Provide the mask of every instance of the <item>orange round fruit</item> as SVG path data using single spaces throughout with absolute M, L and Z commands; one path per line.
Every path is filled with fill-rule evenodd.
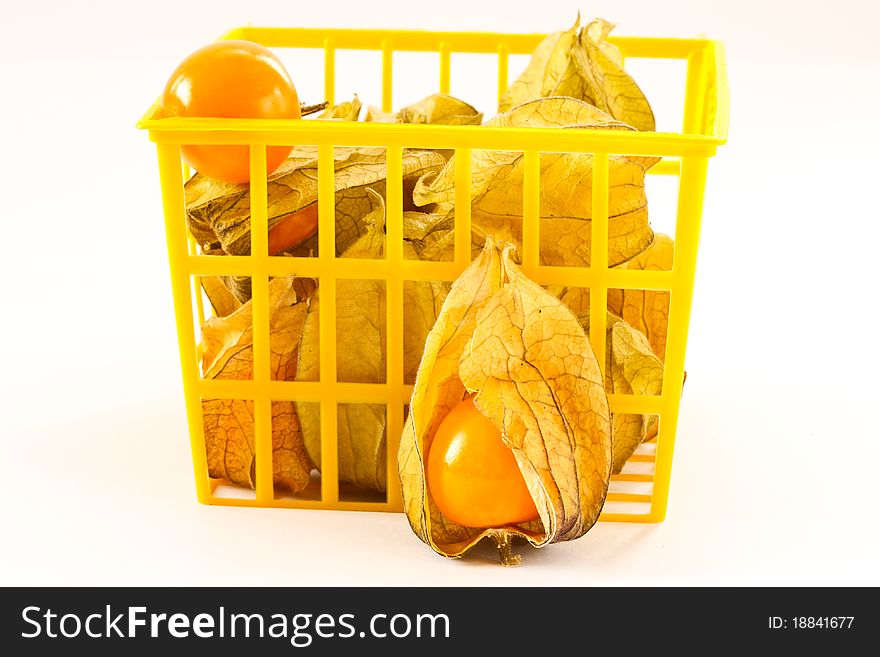
M 274 255 L 295 247 L 316 234 L 318 225 L 318 204 L 314 203 L 298 211 L 284 216 L 268 233 L 268 255 Z
M 439 425 L 430 447 L 427 468 L 427 485 L 432 498 L 445 517 L 463 526 L 479 528 L 495 528 L 538 519 L 538 513 L 512 450 L 504 443 L 500 432 L 491 421 L 478 410 L 472 398 L 468 398 L 452 409 Z
M 192 117 L 301 119 L 299 98 L 290 76 L 277 56 L 264 46 L 252 42 L 235 40 L 212 43 L 194 52 L 181 63 L 169 78 L 161 98 L 161 113 L 163 117 Z M 249 145 L 184 145 L 181 150 L 185 161 L 202 175 L 232 183 L 245 183 L 249 181 Z M 292 146 L 268 146 L 267 151 L 267 173 L 276 170 L 292 150 Z

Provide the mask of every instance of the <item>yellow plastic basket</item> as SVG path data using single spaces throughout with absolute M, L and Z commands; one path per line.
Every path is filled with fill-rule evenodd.
M 159 118 L 155 104 L 138 123 L 157 145 L 176 321 L 197 494 L 201 503 L 242 506 L 387 511 L 403 510 L 395 460 L 406 404 L 413 387 L 403 381 L 404 280 L 454 280 L 470 261 L 470 149 L 524 151 L 524 187 L 522 269 L 540 284 L 590 287 L 592 346 L 603 369 L 605 361 L 605 310 L 608 288 L 664 290 L 671 292 L 662 396 L 609 395 L 611 412 L 657 414 L 660 419 L 656 448 L 633 455 L 640 472 L 615 475 L 611 482 L 635 482 L 645 488 L 639 493 L 610 491 L 608 499 L 620 510 L 605 510 L 602 521 L 657 522 L 665 517 L 678 414 L 708 158 L 726 141 L 728 102 L 723 47 L 710 39 L 610 38 L 627 58 L 683 59 L 688 61 L 682 133 L 669 133 L 243 119 Z M 320 380 L 316 382 L 272 381 L 269 370 L 268 279 L 293 274 L 319 279 L 322 308 L 335 308 L 335 279 L 377 278 L 387 282 L 387 382 L 370 384 L 336 382 L 336 312 L 320 313 Z M 450 91 L 451 53 L 496 54 L 498 96 L 507 88 L 509 55 L 530 53 L 545 35 L 371 30 L 302 29 L 242 27 L 221 38 L 251 40 L 270 47 L 324 49 L 325 98 L 333 103 L 336 51 L 347 49 L 379 51 L 382 55 L 382 110 L 391 110 L 394 51 L 439 53 L 441 93 Z M 650 172 L 680 177 L 672 271 L 635 271 L 608 267 L 608 154 L 663 156 Z M 181 144 L 250 144 L 251 256 L 202 256 L 186 229 Z M 538 264 L 540 152 L 593 152 L 592 264 L 588 267 L 552 267 Z M 414 147 L 453 149 L 456 154 L 455 254 L 452 262 L 411 261 L 403 258 L 402 213 L 402 151 Z M 385 260 L 335 258 L 333 147 L 347 145 L 385 147 L 387 163 L 387 244 Z M 318 144 L 319 257 L 301 258 L 268 256 L 266 145 Z M 194 321 L 205 319 L 199 276 L 239 275 L 252 277 L 254 378 L 246 381 L 201 379 Z M 337 403 L 386 404 L 388 491 L 380 502 L 341 498 L 337 469 Z M 201 400 L 218 398 L 254 400 L 256 492 L 252 499 L 216 495 L 218 481 L 208 478 Z M 274 399 L 320 402 L 321 482 L 299 497 L 277 496 L 273 486 L 271 403 Z

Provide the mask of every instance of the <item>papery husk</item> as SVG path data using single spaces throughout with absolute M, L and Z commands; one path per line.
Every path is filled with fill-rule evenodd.
M 663 364 L 652 351 L 646 338 L 625 321 L 608 313 L 608 342 L 606 346 L 606 388 L 610 385 L 611 390 L 617 394 L 645 396 L 659 396 L 662 392 Z M 635 414 L 614 413 L 612 417 L 613 463 L 613 473 L 620 473 L 639 445 L 657 436 L 658 416 L 653 414 Z
M 224 479 L 233 484 L 252 488 L 256 487 L 253 401 L 237 399 L 204 399 L 202 405 L 209 477 Z M 210 318 L 202 327 L 203 339 L 202 373 L 205 379 L 247 380 L 252 378 L 253 350 L 252 305 L 248 302 L 227 316 Z M 272 380 L 291 380 L 295 373 L 299 343 L 307 311 L 302 299 L 308 296 L 310 283 L 294 277 L 272 279 L 269 285 L 270 376 Z M 308 484 L 313 464 L 306 451 L 293 401 L 272 401 L 271 418 L 273 477 L 275 486 L 296 494 Z
M 614 25 L 602 19 L 595 19 L 580 29 L 580 16 L 570 29 L 548 35 L 536 48 L 525 71 L 510 86 L 499 101 L 499 111 L 503 112 L 522 103 L 541 97 L 568 96 L 587 102 L 614 117 L 639 130 L 653 131 L 656 127 L 653 112 L 643 92 L 624 69 L 622 56 L 618 48 L 606 40 Z
M 631 289 L 608 289 L 608 308 L 646 336 L 655 354 L 662 363 L 665 359 L 670 295 L 668 291 Z M 673 263 L 674 241 L 670 236 L 656 233 L 654 243 L 637 257 L 621 265 L 621 269 L 660 271 L 671 271 Z
M 655 355 L 646 337 L 620 317 L 608 312 L 606 316 L 605 381 L 605 392 L 628 395 L 651 396 L 660 395 L 662 391 L 663 363 Z M 613 473 L 618 474 L 640 444 L 654 437 L 657 427 L 657 415 L 613 413 L 612 417 Z M 589 290 L 582 288 L 565 288 L 553 291 L 578 319 L 589 337 L 590 332 L 589 301 Z
M 188 226 L 195 239 L 205 248 L 219 244 L 223 253 L 234 255 L 248 255 L 250 251 L 250 198 L 248 185 L 226 183 L 197 174 L 186 183 L 185 190 Z M 368 189 L 385 196 L 386 176 L 385 149 L 365 147 L 334 147 L 336 255 L 342 255 L 366 230 L 365 219 L 372 209 Z M 269 230 L 289 215 L 318 201 L 317 146 L 297 146 L 281 166 L 269 176 L 267 184 L 267 205 Z M 402 158 L 403 185 L 410 190 L 421 176 L 439 172 L 446 161 L 442 155 L 431 150 L 404 150 Z M 236 277 L 228 281 L 231 289 L 241 301 L 250 299 L 250 280 L 245 277 Z M 306 247 L 317 256 L 317 239 L 312 239 Z
M 386 383 L 386 291 L 384 281 L 369 279 L 336 279 L 337 381 L 363 383 Z M 386 488 L 386 413 L 384 405 L 366 404 L 340 404 L 337 408 L 338 471 L 340 481 L 383 492 Z M 404 333 L 404 380 L 411 383 L 414 379 L 426 337 L 434 323 L 448 288 L 446 282 L 406 281 L 403 289 Z M 319 340 L 320 290 L 310 297 L 299 354 L 297 380 L 313 381 L 319 378 Z M 385 256 L 385 208 L 383 199 L 374 192 L 368 191 L 374 209 L 367 218 L 367 232 L 345 252 L 344 257 L 377 259 Z M 320 411 L 316 404 L 296 404 L 307 449 L 314 462 L 320 464 Z M 404 256 L 417 258 L 416 249 L 409 240 L 404 240 Z
M 400 445 L 398 460 L 405 511 L 415 534 L 439 554 L 449 557 L 461 556 L 486 536 L 496 541 L 506 563 L 514 562 L 509 553 L 511 537 L 521 536 L 537 547 L 582 536 L 596 521 L 604 503 L 611 470 L 611 433 L 608 406 L 600 371 L 581 324 L 562 303 L 539 286 L 526 278 L 513 261 L 513 246 L 499 250 L 490 236 L 480 254 L 454 283 L 426 343 Z M 475 405 L 500 428 L 505 444 L 511 447 L 539 514 L 538 520 L 514 526 L 486 528 L 463 527 L 445 517 L 432 500 L 425 478 L 425 463 L 439 422 L 470 392 L 476 393 Z
M 356 93 L 352 100 L 337 104 L 329 107 L 322 112 L 317 118 L 326 120 L 331 119 L 349 121 L 357 121 L 361 111 L 362 103 Z
M 547 265 L 590 266 L 592 204 L 593 155 L 588 153 L 543 153 L 540 157 L 540 262 Z M 474 149 L 471 155 L 472 225 L 502 242 L 510 241 L 521 248 L 522 226 L 524 157 L 522 152 Z M 648 209 L 644 186 L 645 172 L 660 159 L 655 157 L 610 155 L 609 159 L 608 248 L 609 267 L 631 259 L 649 247 L 654 237 L 648 221 Z M 527 102 L 491 119 L 486 125 L 509 127 L 554 127 L 559 128 L 629 130 L 633 129 L 587 103 L 572 98 L 554 97 Z M 417 206 L 455 203 L 455 155 L 438 175 L 425 174 L 416 185 L 412 196 Z
M 216 276 L 205 276 L 201 278 L 201 286 L 209 300 L 214 317 L 225 317 L 231 314 L 236 310 L 241 307 L 242 303 L 232 292 L 224 280 Z
M 397 113 L 385 112 L 373 106 L 369 106 L 364 121 L 372 122 L 432 124 L 463 125 L 480 125 L 484 115 L 466 102 L 447 94 L 438 93 L 429 96 L 417 102 L 402 108 Z

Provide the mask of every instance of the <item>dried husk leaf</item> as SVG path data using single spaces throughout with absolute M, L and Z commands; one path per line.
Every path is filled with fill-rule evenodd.
M 540 160 L 540 260 L 545 265 L 588 266 L 590 261 L 592 202 L 592 155 L 579 153 L 543 153 Z M 513 151 L 473 150 L 471 190 L 473 225 L 501 242 L 510 241 L 520 247 L 522 236 L 523 180 L 523 153 Z M 609 156 L 609 265 L 614 266 L 635 257 L 652 243 L 653 235 L 648 220 L 647 200 L 644 187 L 645 172 L 660 158 L 634 156 Z M 632 129 L 585 102 L 569 98 L 557 97 L 530 101 L 490 120 L 487 125 L 513 127 L 553 127 L 628 130 Z M 427 174 L 418 181 L 412 194 L 416 205 L 453 203 L 455 199 L 455 155 L 438 175 Z
M 240 301 L 233 293 L 224 281 L 220 277 L 212 276 L 201 277 L 201 286 L 209 300 L 215 317 L 226 317 L 242 306 Z
M 609 312 L 606 321 L 606 349 L 605 388 L 607 393 L 654 396 L 662 393 L 663 365 L 653 352 L 647 338 L 621 318 Z M 612 418 L 613 472 L 618 474 L 625 463 L 641 443 L 652 438 L 656 432 L 657 420 L 656 415 L 615 413 Z M 570 288 L 561 290 L 560 299 L 574 314 L 589 336 L 590 328 L 588 291 L 580 288 Z
M 384 281 L 368 279 L 338 279 L 336 285 L 337 356 L 337 380 L 361 383 L 384 383 L 386 379 L 386 291 Z M 338 471 L 340 480 L 365 488 L 382 491 L 386 489 L 386 413 L 383 405 L 341 404 L 337 408 Z M 414 380 L 426 336 L 433 325 L 448 287 L 444 283 L 407 280 L 404 284 L 404 379 L 408 382 Z M 319 380 L 319 332 L 320 291 L 310 298 L 299 355 L 298 380 Z M 385 209 L 383 200 L 376 192 L 369 191 L 373 209 L 367 219 L 368 231 L 345 252 L 344 258 L 383 258 L 385 245 Z M 297 404 L 307 450 L 315 463 L 320 463 L 320 412 L 315 404 Z M 415 248 L 409 241 L 404 241 L 405 256 L 416 257 Z
M 499 102 L 498 112 L 505 112 L 514 107 L 530 100 L 548 96 L 563 95 L 553 92 L 569 65 L 571 49 L 577 44 L 580 21 L 579 14 L 574 25 L 567 30 L 549 34 L 533 51 L 527 68 L 507 89 Z
M 633 130 L 632 127 L 590 104 L 580 100 L 564 96 L 555 96 L 527 101 L 493 117 L 486 125 L 505 127 L 577 127 L 598 129 Z M 650 160 L 657 161 L 650 157 L 646 162 Z
M 222 182 L 197 174 L 185 186 L 188 225 L 193 236 L 202 245 L 220 244 L 223 253 L 237 255 L 250 254 L 250 205 L 249 186 Z M 385 149 L 364 147 L 335 147 L 334 151 L 336 239 L 336 254 L 340 255 L 366 232 L 365 218 L 372 208 L 366 190 L 372 190 L 384 196 L 386 179 Z M 267 189 L 268 226 L 270 230 L 287 216 L 318 201 L 317 146 L 297 146 L 285 162 L 268 178 Z M 404 150 L 402 158 L 403 184 L 410 190 L 420 176 L 438 172 L 447 160 L 440 154 L 429 150 Z M 226 282 L 241 301 L 250 299 L 250 280 L 246 277 L 232 277 Z M 299 247 L 295 255 L 306 255 L 317 248 L 317 238 Z
M 580 17 L 569 30 L 551 34 L 536 48 L 526 70 L 506 91 L 499 104 L 499 111 L 503 112 L 524 102 L 538 98 L 554 96 L 568 96 L 588 102 L 617 119 L 639 130 L 655 130 L 655 119 L 649 103 L 636 83 L 623 69 L 623 59 L 619 50 L 606 40 L 614 25 L 602 19 L 596 19 L 579 30 Z
M 391 112 L 385 112 L 376 106 L 368 105 L 365 113 L 364 120 L 366 122 L 397 123 L 397 113 Z
M 432 239 L 436 239 L 438 235 L 445 235 L 455 227 L 450 212 L 451 208 L 445 208 L 439 212 L 429 212 L 407 211 L 403 213 L 403 233 L 405 238 L 414 244 L 421 245 Z
M 669 292 L 663 291 L 627 289 L 609 289 L 608 294 L 608 309 L 619 316 L 646 336 L 655 354 L 661 362 L 665 361 L 669 306 Z M 666 235 L 656 233 L 654 243 L 646 250 L 635 258 L 620 266 L 625 269 L 671 271 L 673 263 L 674 240 Z
M 337 104 L 329 107 L 316 118 L 322 119 L 334 119 L 348 121 L 357 121 L 361 111 L 362 103 L 355 93 L 353 100 Z
M 609 384 L 613 393 L 651 396 L 660 395 L 662 391 L 663 364 L 654 354 L 644 336 L 623 320 L 609 313 L 607 321 L 608 343 L 606 347 L 606 388 Z M 657 415 L 645 414 L 625 414 L 617 413 L 612 415 L 613 462 L 613 472 L 618 474 L 640 444 L 656 436 L 658 421 Z
M 237 485 L 255 488 L 255 458 L 253 402 L 244 400 L 207 399 L 202 404 L 209 475 L 214 478 L 222 478 Z M 253 359 L 253 333 L 251 303 L 246 303 L 227 317 L 209 319 L 203 326 L 203 350 L 202 368 L 204 379 L 248 380 L 252 377 Z M 301 281 L 291 277 L 274 279 L 269 284 L 270 338 L 270 373 L 273 380 L 291 380 L 295 372 L 299 342 L 307 310 L 306 305 L 298 300 L 302 291 Z M 271 405 L 274 485 L 295 493 L 307 486 L 313 465 L 305 449 L 293 402 L 275 401 Z
M 598 366 L 579 321 L 558 300 L 523 275 L 512 260 L 512 245 L 500 252 L 490 236 L 482 252 L 453 285 L 435 325 L 428 336 L 400 446 L 398 458 L 405 511 L 415 534 L 442 556 L 458 557 L 486 536 L 495 539 L 501 549 L 508 549 L 511 536 L 522 536 L 536 546 L 579 537 L 594 524 L 604 503 L 611 469 L 611 439 L 607 401 Z M 424 464 L 438 425 L 468 391 L 476 392 L 475 405 L 500 428 L 506 444 L 511 447 L 539 512 L 540 520 L 509 527 L 481 529 L 461 526 L 444 517 L 427 492 Z
M 640 130 L 653 131 L 656 126 L 653 112 L 644 94 L 635 81 L 623 68 L 623 59 L 619 50 L 605 40 L 615 26 L 602 19 L 597 19 L 585 26 L 579 37 L 579 46 L 571 50 L 576 70 L 585 82 L 585 99 L 616 118 Z
M 439 124 L 458 125 L 478 125 L 482 123 L 483 115 L 468 103 L 447 94 L 432 94 L 424 99 L 402 108 L 396 113 L 385 112 L 373 106 L 369 106 L 364 121 L 395 123 Z
M 433 94 L 418 102 L 403 108 L 398 113 L 398 121 L 404 123 L 466 125 L 478 125 L 482 123 L 483 115 L 468 103 L 447 94 Z
M 228 184 L 196 174 L 186 183 L 186 205 L 190 229 L 197 240 L 203 243 L 219 242 L 226 253 L 238 255 L 248 254 L 250 250 L 250 202 L 248 185 Z M 336 251 L 340 255 L 366 231 L 364 219 L 372 209 L 366 190 L 371 189 L 384 196 L 386 174 L 385 149 L 368 147 L 335 147 L 334 153 L 336 220 Z M 287 215 L 296 212 L 317 201 L 317 148 L 313 146 L 298 146 L 281 166 L 267 179 L 269 229 Z M 405 181 L 439 170 L 446 162 L 441 155 L 426 150 L 405 150 L 402 160 L 403 176 Z
M 432 206 L 435 210 L 431 212 L 421 212 L 411 211 L 403 213 L 403 232 L 406 239 L 413 245 L 415 253 L 419 259 L 435 261 L 450 261 L 454 259 L 455 236 L 454 231 L 454 208 L 451 203 Z M 472 230 L 471 259 L 477 256 L 485 244 L 485 236 L 477 229 Z
M 404 235 L 408 235 L 407 231 L 411 230 L 411 241 L 414 246 L 419 259 L 431 261 L 450 261 L 454 260 L 455 244 L 454 224 L 455 218 L 454 208 L 447 204 L 442 204 L 435 213 L 404 212 Z M 472 225 L 470 240 L 470 260 L 477 258 L 484 248 L 488 237 L 492 237 L 496 243 L 501 243 L 497 236 L 497 232 L 490 233 L 484 230 L 480 226 Z M 510 238 L 503 243 L 512 242 Z

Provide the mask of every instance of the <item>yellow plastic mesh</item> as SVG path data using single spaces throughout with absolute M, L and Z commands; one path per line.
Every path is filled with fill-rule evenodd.
M 613 476 L 612 481 L 636 485 L 636 492 L 610 492 L 601 520 L 655 522 L 665 517 L 681 391 L 707 161 L 726 140 L 728 99 L 722 46 L 711 40 L 611 38 L 627 58 L 686 59 L 688 64 L 682 133 L 655 133 L 530 129 L 270 120 L 157 118 L 155 104 L 139 122 L 157 145 L 177 329 L 197 493 L 202 503 L 243 506 L 402 511 L 395 459 L 406 404 L 413 387 L 403 382 L 403 286 L 405 280 L 454 280 L 470 262 L 470 152 L 471 148 L 524 151 L 523 271 L 540 284 L 590 287 L 592 347 L 604 369 L 607 289 L 662 289 L 671 292 L 662 396 L 609 395 L 611 412 L 656 414 L 660 419 L 656 444 L 642 447 L 630 460 L 639 470 Z M 330 30 L 245 27 L 233 30 L 222 38 L 251 40 L 272 47 L 324 49 L 325 98 L 333 103 L 336 52 L 342 48 L 382 52 L 382 110 L 391 111 L 394 51 L 438 52 L 440 92 L 449 91 L 452 53 L 496 54 L 498 96 L 508 87 L 508 55 L 530 53 L 544 35 L 361 30 Z M 680 177 L 672 271 L 636 271 L 608 268 L 608 154 L 656 155 L 664 158 L 650 173 Z M 181 144 L 237 143 L 251 145 L 251 256 L 199 256 L 186 231 Z M 551 267 L 538 264 L 540 152 L 589 152 L 594 154 L 591 265 L 587 267 Z M 404 147 L 449 148 L 456 152 L 455 254 L 452 262 L 423 262 L 403 259 L 401 158 Z M 268 257 L 265 145 L 287 143 L 317 144 L 319 155 L 319 256 L 314 258 Z M 384 146 L 387 156 L 387 251 L 383 260 L 335 258 L 333 146 Z M 200 376 L 194 319 L 205 320 L 198 276 L 238 275 L 251 276 L 254 326 L 252 381 L 204 380 Z M 293 274 L 317 278 L 321 291 L 319 382 L 271 381 L 269 371 L 268 279 Z M 336 382 L 335 286 L 339 278 L 384 279 L 387 288 L 387 382 L 370 384 Z M 387 405 L 388 488 L 384 502 L 341 499 L 337 474 L 336 405 L 340 403 L 371 403 Z M 253 500 L 215 496 L 217 481 L 208 477 L 200 400 L 219 398 L 254 400 L 257 489 Z M 302 497 L 277 497 L 272 485 L 271 403 L 274 399 L 319 402 L 321 439 L 320 488 Z

